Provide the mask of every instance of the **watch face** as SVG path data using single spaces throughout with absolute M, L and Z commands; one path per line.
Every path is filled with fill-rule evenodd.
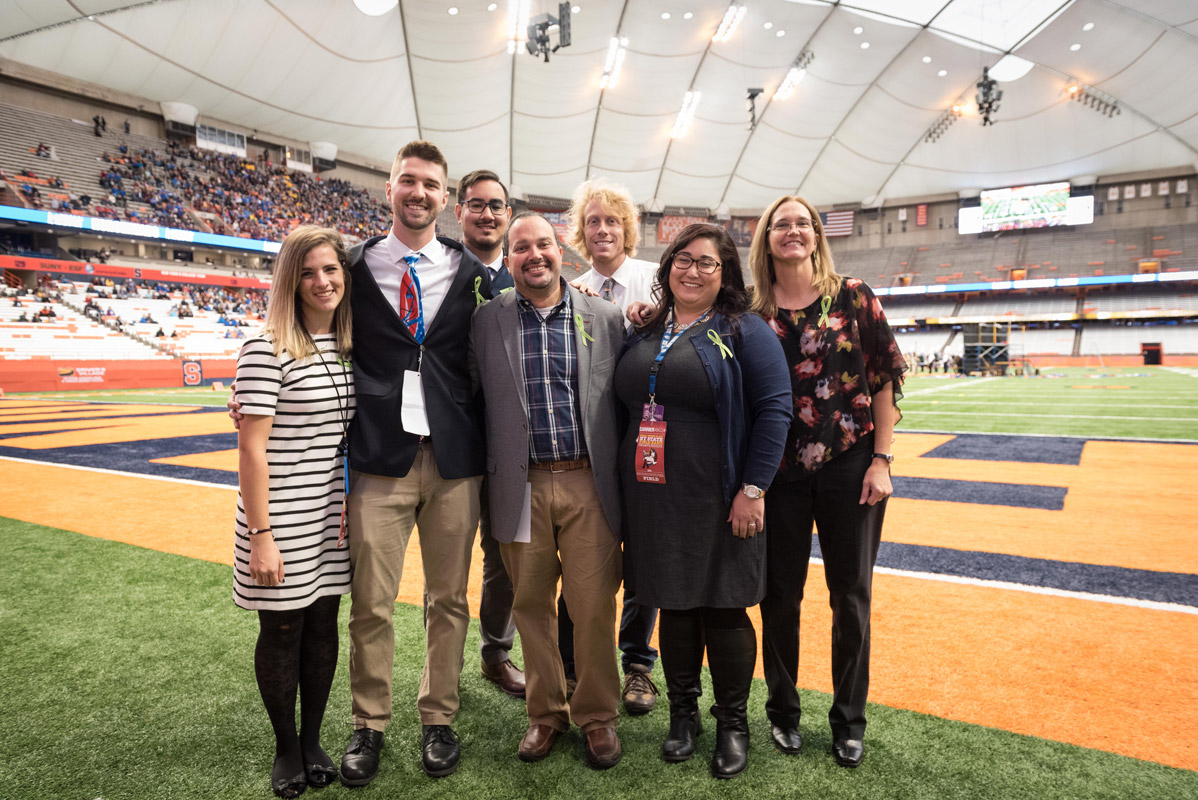
M 761 488 L 751 485 L 746 485 L 743 490 L 744 494 L 751 499 L 757 499 L 761 497 L 762 493 Z

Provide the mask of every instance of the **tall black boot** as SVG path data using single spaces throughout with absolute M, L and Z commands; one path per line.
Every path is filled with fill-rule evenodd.
M 747 720 L 747 706 L 756 658 L 757 642 L 755 630 L 751 627 L 731 629 L 706 629 L 708 663 L 711 671 L 715 704 L 710 711 L 717 721 L 717 741 L 711 764 L 712 776 L 722 779 L 730 779 L 744 771 L 748 765 L 749 731 Z
M 704 647 L 703 628 L 699 615 L 662 611 L 658 631 L 658 642 L 670 706 L 670 727 L 662 749 L 663 759 L 668 762 L 684 762 L 693 756 L 701 727 L 698 699 L 701 694 L 701 670 Z

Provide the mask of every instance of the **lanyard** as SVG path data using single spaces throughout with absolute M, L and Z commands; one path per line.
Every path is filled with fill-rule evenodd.
M 341 418 L 343 434 L 337 448 L 337 454 L 343 456 L 343 471 L 344 493 L 347 497 L 350 493 L 349 454 L 348 430 L 349 426 L 349 399 L 348 392 L 343 406 L 338 385 L 331 371 L 325 358 L 325 352 L 318 347 L 318 355 L 337 398 L 338 413 Z M 342 368 L 342 376 L 349 362 L 338 357 L 337 362 Z M 314 342 L 309 335 L 309 340 Z
M 659 352 L 650 368 L 649 389 L 649 402 L 651 408 L 655 407 L 655 393 L 657 377 L 662 362 L 667 352 L 689 328 L 705 323 L 712 316 L 712 309 L 709 308 L 699 317 L 691 323 L 675 330 L 674 323 L 674 313 L 672 309 L 661 340 Z

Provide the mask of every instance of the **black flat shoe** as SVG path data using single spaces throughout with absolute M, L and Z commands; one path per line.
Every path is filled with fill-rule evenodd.
M 272 778 L 272 789 L 275 795 L 281 798 L 295 798 L 304 793 L 308 786 L 308 781 L 305 773 L 301 773 L 288 778 Z
M 337 767 L 332 765 L 306 764 L 305 769 L 308 785 L 314 788 L 324 788 L 328 786 L 336 780 L 338 776 L 338 771 Z

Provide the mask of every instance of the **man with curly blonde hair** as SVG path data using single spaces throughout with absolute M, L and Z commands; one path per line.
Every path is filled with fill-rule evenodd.
M 575 285 L 588 287 L 601 297 L 614 303 L 624 312 L 633 301 L 652 305 L 652 285 L 657 268 L 657 264 L 633 258 L 639 238 L 639 214 L 631 193 L 625 188 L 600 178 L 582 183 L 575 191 L 569 211 L 568 243 L 590 260 L 592 268 L 575 281 Z M 645 714 L 654 708 L 658 691 L 650 677 L 658 653 L 650 644 L 658 610 L 640 605 L 626 594 L 621 617 L 619 641 L 624 674 L 623 699 L 625 710 L 632 715 Z M 573 677 L 573 629 L 564 600 L 559 598 L 559 645 L 568 679 Z

